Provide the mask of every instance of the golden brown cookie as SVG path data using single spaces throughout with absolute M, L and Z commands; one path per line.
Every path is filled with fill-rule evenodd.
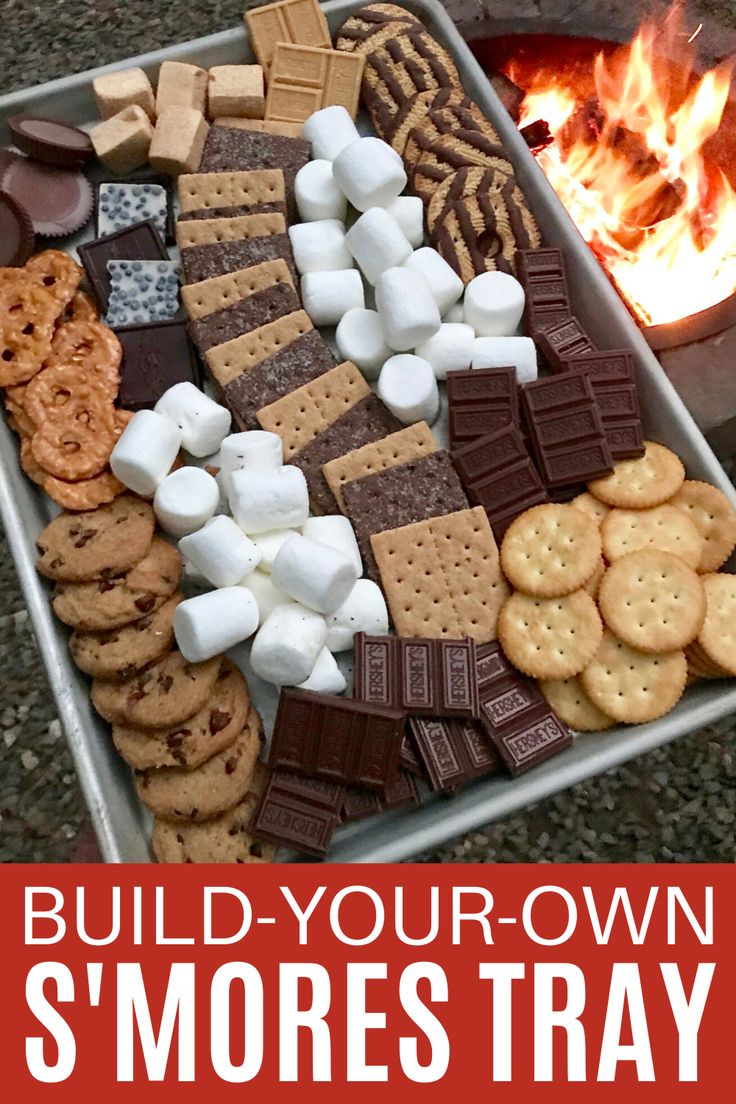
M 539 679 L 564 679 L 580 673 L 586 666 L 596 651 L 600 642 L 603 626 L 595 602 L 583 589 L 563 597 L 547 598 L 531 597 L 518 592 L 512 595 L 502 609 L 498 623 L 498 637 L 509 660 L 523 673 Z
M 732 675 L 736 675 L 736 576 L 728 573 L 712 573 L 701 576 L 706 598 L 706 615 L 697 639 L 698 644 L 710 661 L 718 667 Z
M 506 531 L 501 546 L 501 563 L 504 573 L 511 584 L 525 593 L 542 597 L 552 597 L 570 593 L 582 587 L 598 567 L 601 555 L 601 540 L 598 526 L 588 515 L 567 504 L 552 503 L 532 507 L 514 520 Z
M 113 681 L 125 681 L 169 653 L 174 645 L 173 614 L 182 599 L 182 595 L 176 593 L 155 611 L 126 626 L 104 632 L 85 632 L 78 630 L 73 632 L 69 640 L 69 648 L 76 665 L 87 674 L 93 677 Z
M 646 549 L 621 556 L 609 567 L 599 587 L 598 601 L 604 621 L 620 640 L 641 651 L 659 653 L 682 649 L 698 635 L 706 614 L 706 597 L 700 577 L 681 559 L 668 553 L 652 549 Z
M 102 717 L 112 724 L 129 725 L 143 728 L 166 729 L 181 724 L 200 710 L 208 700 L 213 690 L 223 659 L 220 655 L 199 664 L 190 664 L 178 651 L 172 651 L 157 663 L 125 684 L 99 680 L 94 681 L 91 694 L 93 704 Z
M 567 679 L 555 680 L 542 680 L 539 684 L 540 690 L 558 717 L 571 728 L 580 732 L 597 732 L 612 727 L 614 721 L 595 705 L 588 696 L 581 683 L 579 676 L 573 676 Z
M 684 511 L 704 538 L 704 546 L 698 570 L 703 573 L 715 572 L 723 565 L 736 547 L 736 510 L 722 491 L 706 482 L 690 480 L 685 480 L 670 501 L 671 505 Z
M 114 502 L 82 515 L 61 514 L 42 531 L 36 542 L 42 554 L 36 565 L 38 572 L 51 579 L 71 582 L 88 580 L 102 574 L 117 575 L 126 571 L 142 560 L 150 548 L 153 537 L 155 521 L 153 510 L 150 504 L 130 494 L 119 496 Z
M 640 724 L 654 720 L 666 714 L 677 704 L 685 687 L 687 676 L 687 662 L 683 650 L 658 655 L 640 652 L 619 640 L 606 628 L 597 654 L 581 675 L 582 685 L 592 702 L 607 715 L 622 723 Z
M 404 103 L 391 120 L 390 131 L 385 138 L 400 156 L 404 157 L 407 142 L 414 128 L 419 125 L 433 107 L 452 105 L 471 104 L 462 91 L 454 88 L 443 88 L 419 93 Z M 483 114 L 476 108 L 481 118 Z
M 419 25 L 420 21 L 408 10 L 398 5 L 378 3 L 363 6 L 350 16 L 341 27 L 336 40 L 336 49 L 348 52 L 368 53 L 402 28 L 408 26 Z
M 638 510 L 611 509 L 602 521 L 601 530 L 604 554 L 608 561 L 612 562 L 629 553 L 647 548 L 668 552 L 679 557 L 693 569 L 697 568 L 703 553 L 704 539 L 690 519 L 673 505 L 665 504 L 656 507 Z
M 641 458 L 619 461 L 610 475 L 592 481 L 587 488 L 597 498 L 609 506 L 627 509 L 643 509 L 660 505 L 677 493 L 684 480 L 685 473 L 683 463 L 673 452 L 657 442 L 645 441 L 645 454 Z

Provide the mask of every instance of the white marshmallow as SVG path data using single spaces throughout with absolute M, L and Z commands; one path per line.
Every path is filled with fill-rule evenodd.
M 152 410 L 142 410 L 133 415 L 110 454 L 110 466 L 114 474 L 125 486 L 141 496 L 151 496 L 172 467 L 182 442 L 182 431 L 174 422 Z
M 273 529 L 302 527 L 309 514 L 309 500 L 307 483 L 302 470 L 292 465 L 287 465 L 272 471 L 254 472 L 246 470 L 234 471 L 230 476 L 230 487 L 229 502 L 233 518 L 247 535 L 263 533 Z
M 277 529 L 253 535 L 253 540 L 261 555 L 259 567 L 262 572 L 271 573 L 273 562 L 284 543 L 295 535 L 296 529 Z
M 363 564 L 359 548 L 353 527 L 348 518 L 343 515 L 337 514 L 313 517 L 309 518 L 302 528 L 302 535 L 311 540 L 338 550 L 348 557 L 354 564 L 359 578 L 363 573 Z
M 336 182 L 354 207 L 363 212 L 372 207 L 386 207 L 398 197 L 407 184 L 407 178 L 401 158 L 386 142 L 374 137 L 362 137 L 346 146 L 334 160 L 333 171 Z
M 482 273 L 470 281 L 465 290 L 464 303 L 464 320 L 473 327 L 478 337 L 489 336 L 511 336 L 515 334 L 523 313 L 525 301 L 524 289 L 518 280 L 509 274 L 495 271 Z
M 210 589 L 211 585 L 207 579 L 203 576 L 199 570 L 182 555 L 182 564 L 184 579 L 191 585 L 200 589 Z
M 334 658 L 327 648 L 323 648 L 318 656 L 314 667 L 308 679 L 299 684 L 299 688 L 323 694 L 339 694 L 345 691 L 347 683 Z
M 357 140 L 360 135 L 349 113 L 343 106 L 329 106 L 314 113 L 304 122 L 301 135 L 311 144 L 312 157 L 316 159 L 325 159 L 332 162 L 344 148 Z
M 424 240 L 423 212 L 423 202 L 418 196 L 405 196 L 401 195 L 386 208 L 387 212 L 395 218 L 414 250 L 418 248 Z
M 475 338 L 471 368 L 515 367 L 518 382 L 523 384 L 535 380 L 538 372 L 535 342 L 530 338 L 513 336 L 511 337 L 487 337 Z
M 167 475 L 156 489 L 153 504 L 157 520 L 164 531 L 177 538 L 191 534 L 202 528 L 214 514 L 219 505 L 220 493 L 216 479 L 201 468 L 185 466 Z
M 401 354 L 390 358 L 383 366 L 378 382 L 378 395 L 393 414 L 405 426 L 423 420 L 430 424 L 437 418 L 440 403 L 437 382 L 432 366 L 425 359 L 409 354 Z
M 202 662 L 219 654 L 247 639 L 256 631 L 258 624 L 258 607 L 254 596 L 244 587 L 226 587 L 184 600 L 175 611 L 173 621 L 174 634 L 180 651 L 188 662 Z
M 442 317 L 443 322 L 452 323 L 463 323 L 464 319 L 464 309 L 463 304 L 461 301 L 454 304 Z
M 382 208 L 375 206 L 361 215 L 347 233 L 345 239 L 345 244 L 369 283 L 375 285 L 378 276 L 385 270 L 402 264 L 411 253 L 412 247 L 395 218 Z
M 411 271 L 420 273 L 427 281 L 438 306 L 441 315 L 445 315 L 448 310 L 459 300 L 463 293 L 463 284 L 461 279 L 444 258 L 432 247 L 423 247 L 414 251 L 404 263 L 404 267 Z
M 220 450 L 220 470 L 228 475 L 237 470 L 244 469 L 251 471 L 270 471 L 281 467 L 283 463 L 283 449 L 282 440 L 277 434 L 261 430 L 252 430 L 230 435 L 223 440 Z
M 373 635 L 385 635 L 388 631 L 389 620 L 386 603 L 380 587 L 370 579 L 359 579 L 343 604 L 331 614 L 326 617 L 327 629 L 327 638 L 326 645 L 331 652 L 340 652 L 352 648 L 354 634 L 360 631 Z
M 288 231 L 297 269 L 301 275 L 312 272 L 333 271 L 354 268 L 353 258 L 347 246 L 344 224 L 339 220 L 329 219 L 319 221 L 302 223 L 291 226 Z
M 274 584 L 300 603 L 320 613 L 331 613 L 344 601 L 354 586 L 359 574 L 354 562 L 343 552 L 300 535 L 295 535 L 280 548 L 272 566 L 272 579 Z
M 345 313 L 337 326 L 335 337 L 338 349 L 343 359 L 351 361 L 359 368 L 368 379 L 376 379 L 382 365 L 392 352 L 386 343 L 380 317 L 376 311 L 363 308 L 354 308 Z
M 217 451 L 224 437 L 228 434 L 231 424 L 231 414 L 226 408 L 215 402 L 190 382 L 181 382 L 168 389 L 155 405 L 155 412 L 168 418 L 182 430 L 182 446 L 195 457 L 209 456 Z
M 444 380 L 449 372 L 468 369 L 471 362 L 475 335 L 471 326 L 463 323 L 442 323 L 437 333 L 416 348 L 416 355 L 426 360 L 431 364 L 437 379 Z
M 218 588 L 235 586 L 240 583 L 258 566 L 261 556 L 260 551 L 231 518 L 224 515 L 220 515 L 211 519 L 198 531 L 180 539 L 179 549 L 186 562 L 194 567 L 209 583 Z
M 258 569 L 249 575 L 241 585 L 245 587 L 253 594 L 258 605 L 259 615 L 259 625 L 263 623 L 275 607 L 290 604 L 291 600 L 287 595 L 273 584 L 270 577 Z
M 251 651 L 251 664 L 254 672 L 263 679 L 277 685 L 298 685 L 309 677 L 326 640 L 326 627 L 324 617 L 299 603 L 290 603 L 275 607 L 268 615 L 255 636 Z
M 439 309 L 428 282 L 421 273 L 408 270 L 403 266 L 388 269 L 379 276 L 376 285 L 375 297 L 387 344 L 394 350 L 401 352 L 412 349 L 435 334 L 439 329 L 441 322 Z
M 303 222 L 331 219 L 344 220 L 347 213 L 347 200 L 334 179 L 331 161 L 323 159 L 310 161 L 300 169 L 296 175 L 294 185 L 295 197 L 300 216 Z
M 301 293 L 304 308 L 315 326 L 336 326 L 348 310 L 365 305 L 364 288 L 360 274 L 354 267 L 338 271 L 309 272 L 301 278 Z

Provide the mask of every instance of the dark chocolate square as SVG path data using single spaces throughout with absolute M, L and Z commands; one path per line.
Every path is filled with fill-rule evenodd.
M 280 258 L 284 259 L 289 267 L 294 283 L 299 284 L 288 234 L 274 234 L 235 241 L 203 244 L 186 248 L 181 251 L 181 259 L 186 283 L 193 283 L 249 267 L 264 261 Z
M 287 283 L 278 283 L 269 287 L 261 289 L 223 309 L 190 322 L 190 334 L 201 355 L 210 349 L 245 334 L 282 316 L 301 309 L 301 302 L 295 290 Z
M 199 387 L 199 376 L 196 355 L 189 339 L 186 322 L 176 320 L 121 327 L 116 331 L 123 348 L 123 356 L 118 402 L 124 408 L 134 410 L 152 408 L 166 390 L 177 383 L 190 382 Z
M 79 246 L 77 251 L 102 313 L 107 311 L 110 286 L 110 282 L 107 270 L 107 262 L 111 260 L 168 260 L 168 253 L 165 244 L 152 220 L 147 220 L 112 234 L 104 236 Z

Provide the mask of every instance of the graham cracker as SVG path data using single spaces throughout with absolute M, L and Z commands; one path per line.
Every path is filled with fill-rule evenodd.
M 496 639 L 498 617 L 503 604 L 509 596 L 509 589 L 501 573 L 498 549 L 485 511 L 480 506 L 373 535 L 371 543 L 397 634 L 408 637 L 458 638 L 470 636 L 479 644 Z
M 281 283 L 287 283 L 293 287 L 294 281 L 284 259 L 278 258 L 230 273 L 182 286 L 181 292 L 184 305 L 190 320 L 195 320 L 230 306 L 262 289 Z
M 304 311 L 296 311 L 265 325 L 209 350 L 205 355 L 205 361 L 210 371 L 219 384 L 224 387 L 244 372 L 249 370 L 283 347 L 314 328 L 309 317 Z
M 313 113 L 328 106 L 334 105 L 343 106 L 354 120 L 357 111 L 365 59 L 364 55 L 286 42 L 277 43 L 273 56 L 265 109 L 265 118 L 295 123 L 306 121 Z
M 330 461 L 322 467 L 323 475 L 342 512 L 344 512 L 344 501 L 342 495 L 343 484 L 370 474 L 388 469 L 427 455 L 437 450 L 438 446 L 427 423 L 422 421 Z
M 202 220 L 187 220 L 178 222 L 176 234 L 178 246 L 180 250 L 200 245 L 242 240 L 257 237 L 265 237 L 286 233 L 286 220 L 282 214 L 273 213 L 245 215 L 228 218 L 218 218 Z
M 237 117 L 223 116 L 214 119 L 214 125 L 262 133 L 272 134 L 287 137 L 300 138 L 302 133 L 302 123 L 293 123 L 270 119 L 252 119 Z
M 180 209 L 184 213 L 194 210 L 235 206 L 253 206 L 270 202 L 285 202 L 285 185 L 283 172 L 279 168 L 238 171 L 184 174 L 178 178 L 178 190 Z
M 275 402 L 258 411 L 257 417 L 262 429 L 278 434 L 283 442 L 285 461 L 304 447 L 350 408 L 370 393 L 370 387 L 353 362 L 346 361 Z

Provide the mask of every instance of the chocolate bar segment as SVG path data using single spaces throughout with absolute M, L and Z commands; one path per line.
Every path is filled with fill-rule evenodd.
M 354 692 L 356 699 L 394 708 L 416 715 L 470 717 L 477 716 L 478 704 L 476 677 L 476 644 L 470 637 L 462 640 L 405 638 L 387 635 L 370 637 L 361 631 L 354 637 Z
M 453 449 L 510 425 L 519 426 L 518 387 L 515 368 L 509 367 L 493 369 L 472 369 L 448 373 L 447 380 L 450 444 Z
M 382 792 L 358 787 L 347 787 L 340 819 L 343 824 L 367 818 L 380 813 L 409 805 L 418 805 L 420 801 L 418 784 L 412 775 L 403 770 L 398 773 L 397 780 Z
M 523 675 L 510 664 L 498 643 L 494 642 L 479 647 L 477 651 L 477 675 L 479 687 L 481 724 L 509 772 L 515 776 L 523 773 L 572 744 L 572 733 L 550 708 L 534 680 Z
M 589 376 L 581 372 L 568 372 L 530 382 L 522 387 L 522 400 L 537 466 L 548 489 L 563 488 L 585 483 L 609 473 L 613 467 L 613 459 L 607 444 Z
M 111 260 L 168 260 L 168 253 L 164 242 L 153 221 L 149 219 L 138 223 L 112 234 L 106 235 L 79 246 L 77 251 L 102 313 L 107 311 L 110 288 L 110 281 L 107 269 L 107 262 Z
M 594 351 L 595 346 L 577 318 L 573 316 L 557 324 L 549 326 L 534 336 L 539 349 L 552 372 L 565 372 L 565 361 L 571 357 L 582 353 Z
M 188 382 L 201 386 L 196 355 L 188 336 L 187 323 L 181 319 L 161 322 L 145 323 L 117 328 L 116 332 L 122 346 L 123 354 L 118 401 L 124 409 L 137 410 L 152 408 L 166 390 L 178 383 Z
M 478 439 L 452 453 L 452 459 L 471 501 L 485 509 L 497 540 L 501 539 L 511 521 L 526 509 L 549 501 L 549 496 L 535 466 L 530 458 L 522 436 L 517 429 L 510 425 L 496 433 Z
M 540 333 L 569 319 L 572 313 L 570 303 L 563 253 L 557 247 L 533 250 L 519 250 L 516 255 L 517 276 L 525 290 L 524 326 L 528 335 L 536 339 Z
M 284 689 L 281 693 L 270 750 L 269 766 L 332 781 L 382 789 L 396 780 L 405 714 L 400 710 L 299 689 Z
M 564 362 L 568 371 L 585 373 L 589 377 L 602 422 L 607 443 L 614 460 L 638 457 L 644 455 L 644 442 L 639 401 L 633 362 L 633 355 L 629 349 L 583 353 L 569 358 Z
M 331 842 L 345 799 L 345 786 L 280 770 L 270 770 L 250 824 L 252 834 L 283 846 L 287 846 L 319 858 L 324 858 Z
M 409 728 L 418 749 L 419 756 L 433 789 L 437 791 L 455 790 L 459 786 L 475 778 L 498 771 L 500 765 L 499 758 L 487 738 L 483 728 L 476 720 L 432 717 L 411 717 L 409 721 Z

